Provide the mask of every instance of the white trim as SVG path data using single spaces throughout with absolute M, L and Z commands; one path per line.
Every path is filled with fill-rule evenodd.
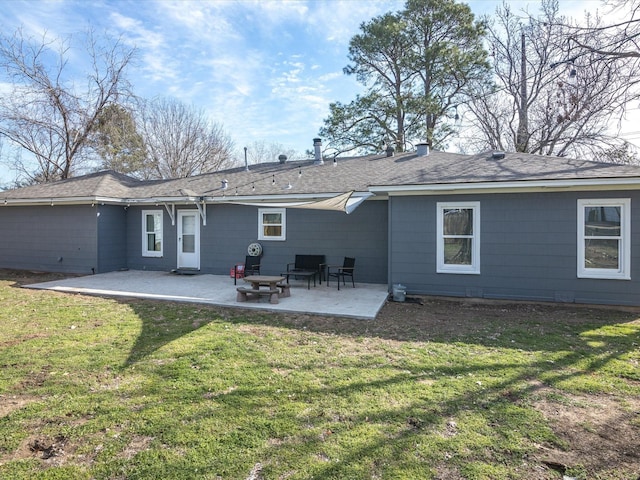
M 423 184 L 387 186 L 383 185 L 369 187 L 369 191 L 375 194 L 383 194 L 387 193 L 391 196 L 408 195 L 438 195 L 448 193 L 470 194 L 479 193 L 492 193 L 496 192 L 509 193 L 522 193 L 548 191 L 568 191 L 573 190 L 578 191 L 586 189 L 593 191 L 619 190 L 623 187 L 629 190 L 640 190 L 640 177 L 630 177 L 628 178 L 600 178 L 565 180 L 556 180 L 552 179 L 544 180 L 503 181 L 470 183 L 457 183 Z
M 577 278 L 585 278 L 631 280 L 631 274 L 631 198 L 610 198 L 608 199 L 577 199 Z M 614 239 L 618 241 L 619 264 L 617 269 L 612 269 L 590 268 L 585 267 L 585 243 L 586 239 L 585 232 L 585 207 L 589 206 L 608 207 L 620 207 L 620 236 L 603 236 L 597 238 L 604 239 Z
M 132 202 L 126 199 L 110 197 L 49 197 L 27 198 L 2 198 L 2 192 L 0 192 L 0 207 L 14 205 L 18 206 L 27 205 L 85 205 L 115 205 L 126 206 Z
M 175 227 L 175 204 L 171 204 L 171 205 L 164 203 L 165 208 L 171 220 L 171 225 Z
M 258 240 L 265 240 L 282 241 L 286 240 L 286 208 L 258 208 Z M 265 235 L 264 230 L 264 224 L 263 222 L 264 218 L 263 214 L 281 214 L 281 235 L 277 236 L 273 236 Z
M 437 202 L 437 250 L 437 273 L 470 274 L 480 274 L 480 202 L 476 201 L 474 202 Z M 445 209 L 470 209 L 473 211 L 472 230 L 472 234 L 465 238 L 470 238 L 472 243 L 471 250 L 471 265 L 454 265 L 445 263 L 445 251 L 444 218 L 443 213 Z M 455 237 L 460 238 L 460 236 Z
M 142 233 L 141 237 L 142 241 L 142 248 L 141 252 L 143 257 L 163 257 L 164 240 L 163 223 L 164 217 L 163 212 L 160 208 L 155 210 L 142 210 Z M 148 234 L 152 232 L 147 231 L 147 215 L 154 215 L 152 216 L 160 215 L 159 234 L 160 232 L 160 250 L 158 251 L 148 249 Z

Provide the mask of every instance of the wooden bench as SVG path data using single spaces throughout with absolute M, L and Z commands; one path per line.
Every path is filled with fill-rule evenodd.
M 270 299 L 269 300 L 271 304 L 279 304 L 279 289 L 255 289 L 248 287 L 237 287 L 237 302 L 244 302 L 252 298 L 258 298 L 261 296 L 269 295 Z

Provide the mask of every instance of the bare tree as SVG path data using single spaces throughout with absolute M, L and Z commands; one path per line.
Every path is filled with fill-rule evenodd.
M 544 0 L 540 19 L 529 17 L 527 23 L 512 13 L 507 3 L 497 10 L 494 22 L 487 19 L 493 60 L 496 85 L 491 90 L 477 91 L 469 106 L 474 118 L 473 122 L 482 136 L 485 148 L 549 155 L 585 156 L 600 160 L 622 146 L 622 142 L 610 133 L 610 126 L 620 119 L 626 105 L 637 96 L 637 90 L 630 86 L 630 82 L 639 75 L 639 70 L 615 59 L 603 60 L 597 53 L 584 51 L 581 56 L 570 61 L 557 61 L 566 55 L 563 45 L 570 33 L 566 26 L 569 21 L 558 15 L 558 0 Z
M 233 142 L 219 123 L 210 121 L 201 109 L 186 105 L 175 99 L 162 97 L 152 100 L 140 100 L 138 112 L 139 118 L 139 131 L 143 137 L 146 148 L 146 161 L 142 177 L 161 179 L 187 177 L 221 169 L 233 163 Z
M 588 25 L 567 24 L 568 34 L 564 47 L 568 59 L 579 56 L 584 52 L 592 53 L 607 59 L 619 59 L 640 58 L 640 0 L 609 0 L 604 3 L 609 17 L 613 16 L 618 17 L 623 16 L 625 20 L 612 23 L 605 23 L 603 16 L 594 16 Z
M 0 133 L 11 145 L 25 154 L 16 156 L 15 169 L 30 182 L 46 182 L 70 177 L 90 158 L 88 140 L 95 127 L 100 114 L 106 106 L 128 94 L 128 84 L 124 76 L 126 67 L 132 60 L 135 50 L 125 48 L 120 42 L 106 39 L 104 43 L 99 43 L 91 30 L 83 38 L 83 46 L 88 59 L 85 84 L 82 88 L 68 65 L 69 56 L 78 54 L 71 46 L 71 40 L 48 40 L 45 34 L 39 41 L 25 36 L 21 29 L 11 36 L 0 34 L 0 66 L 8 82 L 9 89 L 0 96 Z
M 282 144 L 275 142 L 270 143 L 263 140 L 261 141 L 254 141 L 247 145 L 247 160 L 249 164 L 254 164 L 272 162 L 278 161 L 280 155 L 285 155 L 290 160 L 295 159 L 298 155 L 295 149 L 286 148 Z

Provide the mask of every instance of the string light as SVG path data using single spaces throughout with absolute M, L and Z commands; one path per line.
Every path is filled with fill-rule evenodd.
M 252 180 L 235 186 L 235 195 L 240 195 L 239 188 L 251 186 L 251 192 L 256 193 L 256 181 Z M 228 189 L 228 179 L 221 179 L 221 188 L 215 189 L 221 197 L 226 197 L 225 193 L 224 191 Z M 303 176 L 302 165 L 292 167 L 292 169 L 285 169 L 289 172 L 297 168 L 297 174 L 299 179 Z M 276 187 L 280 184 L 276 180 L 276 174 L 272 173 L 271 183 L 272 187 Z M 294 188 L 290 180 L 286 184 L 282 182 L 282 189 L 286 190 Z M 332 165 L 337 166 L 337 160 L 335 157 Z M 283 171 L 278 173 L 279 176 L 287 172 Z M 258 180 L 260 185 L 265 180 Z

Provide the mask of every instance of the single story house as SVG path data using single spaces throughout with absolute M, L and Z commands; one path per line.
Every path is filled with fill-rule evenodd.
M 92 274 L 124 269 L 157 270 L 194 269 L 204 273 L 227 275 L 233 265 L 244 260 L 248 247 L 257 243 L 262 249 L 262 273 L 279 274 L 296 254 L 324 254 L 328 264 L 341 264 L 345 256 L 356 257 L 355 282 L 405 285 L 408 294 L 628 305 L 640 305 L 640 167 L 517 153 L 492 152 L 470 155 L 437 152 L 420 145 L 417 152 L 322 160 L 317 144 L 315 159 L 258 164 L 181 179 L 141 181 L 109 170 L 56 182 L 0 192 L 0 268 Z

